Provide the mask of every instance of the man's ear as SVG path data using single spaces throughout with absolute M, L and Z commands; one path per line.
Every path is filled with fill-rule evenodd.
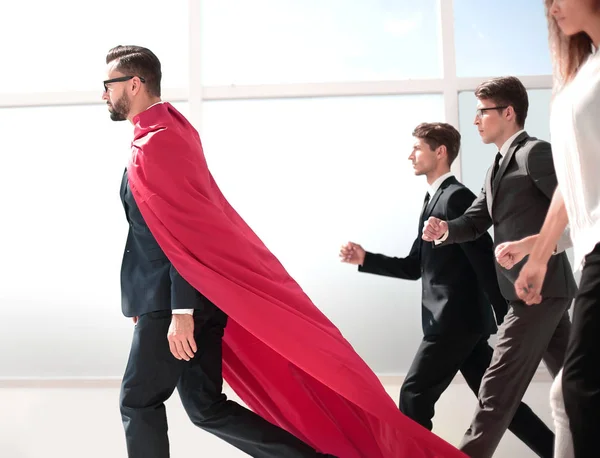
M 516 113 L 513 107 L 509 105 L 505 110 L 504 112 L 504 116 L 509 120 L 511 119 L 515 119 L 516 121 Z
M 440 145 L 436 150 L 436 156 L 440 159 L 442 159 L 447 158 L 447 147 L 444 145 Z
M 138 77 L 136 77 L 131 80 L 132 88 L 132 92 L 135 96 L 141 90 L 142 84 Z

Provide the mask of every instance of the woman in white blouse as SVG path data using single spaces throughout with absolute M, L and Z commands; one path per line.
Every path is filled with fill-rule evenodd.
M 497 246 L 496 254 L 499 264 L 508 269 L 531 253 L 515 284 L 517 294 L 528 305 L 539 304 L 541 287 L 545 276 L 547 263 L 554 252 L 558 241 L 568 224 L 575 257 L 575 266 L 582 269 L 579 291 L 574 302 L 572 331 L 563 370 L 556 378 L 551 390 L 551 401 L 556 430 L 555 457 L 600 458 L 600 52 L 596 51 L 600 44 L 600 0 L 545 0 L 554 73 L 555 91 L 551 114 L 551 139 L 558 186 L 540 233 L 517 242 L 511 242 Z

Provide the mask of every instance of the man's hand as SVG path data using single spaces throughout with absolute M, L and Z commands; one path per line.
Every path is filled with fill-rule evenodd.
M 526 255 L 530 254 L 537 239 L 537 235 L 526 237 L 518 241 L 510 242 L 506 242 L 498 245 L 495 250 L 495 256 L 499 265 L 508 270 L 512 269 L 514 265 L 520 262 Z
M 445 234 L 448 229 L 448 223 L 439 219 L 434 217 L 430 217 L 424 224 L 422 239 L 429 242 L 432 242 L 439 239 Z
M 497 246 L 495 250 L 495 256 L 498 264 L 508 271 L 513 268 L 515 264 L 519 263 L 529 252 L 529 251 L 522 241 L 518 241 L 514 242 L 506 242 Z
M 135 316 L 131 319 L 133 319 L 134 324 L 137 324 L 139 317 L 140 316 Z
M 547 264 L 530 260 L 529 260 L 523 267 L 515 284 L 515 289 L 517 296 L 528 305 L 538 304 L 542 301 L 541 290 L 547 269 Z
M 170 326 L 167 335 L 171 352 L 178 360 L 184 360 L 188 361 L 193 358 L 197 348 L 194 338 L 194 320 L 193 315 L 185 314 L 173 314 Z
M 342 262 L 357 265 L 363 265 L 366 253 L 364 249 L 359 245 L 352 242 L 349 242 L 341 247 L 339 256 Z

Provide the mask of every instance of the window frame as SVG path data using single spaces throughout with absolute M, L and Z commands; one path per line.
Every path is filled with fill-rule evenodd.
M 204 0 L 188 0 L 189 52 L 188 89 L 163 88 L 163 99 L 172 102 L 189 102 L 190 120 L 201 133 L 202 129 L 202 101 L 252 99 L 388 95 L 429 94 L 443 94 L 445 121 L 459 128 L 459 93 L 465 91 L 474 91 L 480 82 L 494 76 L 482 77 L 457 77 L 454 23 L 454 0 L 438 0 L 442 66 L 442 78 L 362 82 L 339 82 L 327 83 L 204 86 L 202 82 L 201 21 Z M 79 91 L 74 92 L 20 93 L 0 93 L 0 108 L 103 104 L 100 91 Z M 552 75 L 518 75 L 527 89 L 552 89 Z M 452 168 L 457 177 L 461 178 L 461 160 L 456 160 Z

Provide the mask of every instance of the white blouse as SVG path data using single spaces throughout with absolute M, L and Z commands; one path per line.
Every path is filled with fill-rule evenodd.
M 552 106 L 550 124 L 551 139 L 554 163 L 559 186 L 564 199 L 569 219 L 570 235 L 573 245 L 576 269 L 581 268 L 586 257 L 600 241 L 600 53 L 596 50 L 581 67 L 574 79 L 563 88 L 556 96 Z

